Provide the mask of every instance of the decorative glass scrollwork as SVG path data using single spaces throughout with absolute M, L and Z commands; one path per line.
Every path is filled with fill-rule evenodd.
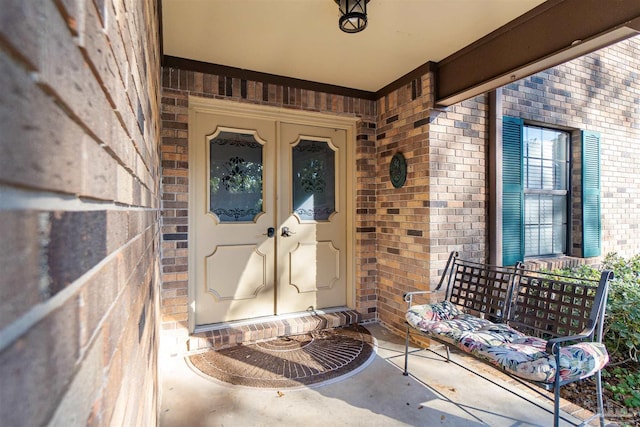
M 262 144 L 258 142 L 253 134 L 239 133 L 223 131 L 210 140 L 210 161 L 209 180 L 210 210 L 223 222 L 241 222 L 252 221 L 263 209 L 262 205 L 263 197 L 263 161 Z
M 293 162 L 292 166 L 293 172 L 292 183 L 293 211 L 302 220 L 326 221 L 335 211 L 335 152 L 327 142 L 321 141 L 301 140 L 293 149 L 292 156 Z
M 300 184 L 306 194 L 322 193 L 325 191 L 326 187 L 325 171 L 326 167 L 324 159 L 312 159 L 303 167 L 301 169 L 299 174 L 300 180 Z
M 227 191 L 233 193 L 243 193 L 257 190 L 253 188 L 257 185 L 261 185 L 261 175 L 259 180 L 255 178 L 262 174 L 260 174 L 262 165 L 251 162 L 247 162 L 245 159 L 238 156 L 233 156 L 225 164 L 228 173 L 222 177 L 221 182 Z

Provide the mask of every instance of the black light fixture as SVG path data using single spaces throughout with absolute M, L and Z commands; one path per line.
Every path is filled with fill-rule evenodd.
M 339 6 L 341 16 L 339 19 L 339 26 L 341 30 L 347 33 L 356 33 L 365 29 L 367 25 L 367 16 L 366 5 L 371 0 L 334 0 Z

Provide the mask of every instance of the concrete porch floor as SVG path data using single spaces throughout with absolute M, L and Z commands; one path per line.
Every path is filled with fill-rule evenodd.
M 414 351 L 409 358 L 409 378 L 402 375 L 404 359 L 404 339 L 378 324 L 365 325 L 377 340 L 377 353 L 365 368 L 347 378 L 318 386 L 279 390 L 246 388 L 224 384 L 203 376 L 188 365 L 182 355 L 161 355 L 160 364 L 161 398 L 160 427 L 198 426 L 361 426 L 552 426 L 552 403 L 532 391 L 518 385 L 499 372 L 465 355 L 452 352 L 453 363 L 447 363 L 438 353 L 444 354 L 444 350 L 430 351 Z M 560 424 L 564 426 L 578 425 L 589 413 L 574 405 L 566 405 Z

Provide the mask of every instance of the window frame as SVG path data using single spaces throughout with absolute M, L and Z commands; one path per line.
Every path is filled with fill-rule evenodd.
M 533 123 L 525 120 L 522 124 L 522 156 L 523 178 L 523 209 L 524 215 L 522 227 L 523 227 L 523 255 L 524 259 L 562 256 L 570 253 L 571 238 L 572 196 L 572 175 L 574 159 L 573 152 L 573 132 L 569 130 L 550 126 L 546 124 Z M 540 129 L 544 135 L 544 130 L 566 134 L 565 161 L 565 175 L 564 180 L 566 184 L 566 189 L 562 190 L 552 189 L 550 190 L 526 187 L 529 180 L 527 176 L 531 170 L 529 169 L 527 159 L 537 158 L 528 155 L 526 148 L 527 141 L 525 141 L 526 129 Z M 531 254 L 527 255 L 527 224 L 526 219 L 527 207 L 527 195 L 564 196 L 564 212 L 565 216 L 564 229 L 564 247 L 562 252 L 543 254 L 539 253 L 540 244 L 538 239 L 538 250 L 536 254 Z M 542 155 L 539 159 L 542 164 L 545 160 L 558 161 L 554 158 L 546 160 Z M 539 220 L 537 226 L 538 232 L 540 229 L 540 221 Z M 552 220 L 551 224 L 552 230 L 555 224 Z M 553 230 L 552 232 L 552 243 L 553 241 Z M 543 165 L 539 167 L 543 170 Z
M 602 135 L 597 131 L 570 129 L 538 122 L 527 121 L 528 125 L 547 127 L 569 132 L 569 190 L 567 214 L 567 256 L 587 258 L 600 256 L 602 249 L 602 218 L 601 155 Z M 500 169 L 499 175 L 501 189 L 498 193 L 495 209 L 500 213 L 495 219 L 499 232 L 496 244 L 499 249 L 495 255 L 496 263 L 503 265 L 512 265 L 524 260 L 524 204 L 523 129 L 525 121 L 520 118 L 502 115 L 501 144 L 496 168 Z

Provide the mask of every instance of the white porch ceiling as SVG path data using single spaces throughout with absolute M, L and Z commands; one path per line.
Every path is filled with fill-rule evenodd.
M 339 10 L 334 0 L 162 0 L 163 53 L 167 55 L 232 67 L 374 92 L 429 61 L 438 62 L 539 5 L 543 0 L 371 0 L 368 4 L 368 27 L 358 34 L 346 34 L 338 29 Z

